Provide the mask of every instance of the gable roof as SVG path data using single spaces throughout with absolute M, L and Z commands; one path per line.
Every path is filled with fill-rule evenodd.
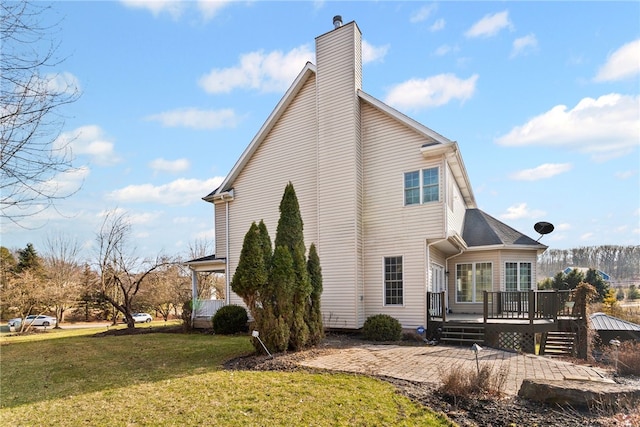
M 466 170 L 462 161 L 457 143 L 452 141 L 429 128 L 405 115 L 365 92 L 358 90 L 357 94 L 358 98 L 413 130 L 433 142 L 425 144 L 421 148 L 421 152 L 433 151 L 434 147 L 446 153 L 463 196 L 468 206 L 475 206 L 475 199 L 473 195 Z M 223 181 L 220 186 L 203 198 L 203 200 L 210 202 L 220 198 L 225 193 L 232 189 L 234 181 L 257 149 L 298 94 L 310 77 L 316 74 L 317 70 L 315 65 L 308 62 L 279 102 Z
M 217 195 L 225 192 L 231 189 L 234 181 L 262 142 L 300 91 L 310 76 L 315 75 L 316 71 L 316 66 L 308 61 L 305 66 L 276 106 L 233 167 L 220 186 L 202 199 L 206 201 L 213 202 Z
M 466 209 L 462 236 L 470 249 L 489 246 L 501 246 L 513 249 L 537 249 L 542 252 L 548 247 L 538 242 L 505 224 L 484 212 L 479 209 Z

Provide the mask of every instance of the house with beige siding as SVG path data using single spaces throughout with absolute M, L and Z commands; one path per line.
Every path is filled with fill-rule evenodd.
M 215 215 L 215 255 L 188 263 L 196 271 L 217 271 L 226 273 L 227 303 L 242 304 L 242 300 L 228 288 L 237 266 L 244 236 L 252 222 L 263 220 L 271 234 L 275 232 L 279 215 L 278 207 L 287 182 L 293 183 L 300 205 L 306 246 L 316 243 L 322 267 L 324 287 L 322 305 L 325 328 L 360 329 L 368 316 L 383 313 L 397 318 L 406 329 L 426 324 L 434 308 L 428 294 L 444 295 L 444 310 L 454 313 L 483 313 L 483 291 L 527 291 L 535 288 L 536 258 L 546 247 L 478 209 L 458 144 L 369 95 L 362 89 L 362 65 L 361 32 L 355 22 L 344 24 L 338 19 L 334 29 L 316 38 L 316 64 L 307 63 L 219 187 L 203 198 L 214 206 Z

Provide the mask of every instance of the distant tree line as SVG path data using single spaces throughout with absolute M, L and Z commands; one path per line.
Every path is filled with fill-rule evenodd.
M 538 267 L 539 275 L 547 277 L 553 277 L 559 272 L 568 267 L 581 267 L 599 270 L 611 276 L 611 284 L 622 283 L 629 283 L 635 280 L 640 280 L 640 246 L 627 246 L 604 245 L 600 246 L 582 247 L 570 249 L 548 249 L 545 253 L 538 257 Z

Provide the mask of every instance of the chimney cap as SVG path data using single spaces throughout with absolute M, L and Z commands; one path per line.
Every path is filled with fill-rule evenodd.
M 342 24 L 343 24 L 341 15 L 337 15 L 333 17 L 333 24 L 335 29 L 336 29 L 342 26 Z

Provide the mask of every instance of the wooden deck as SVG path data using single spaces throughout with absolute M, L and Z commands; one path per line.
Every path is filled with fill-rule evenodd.
M 575 304 L 575 291 L 532 291 L 508 291 L 484 292 L 483 314 L 472 314 L 448 313 L 443 309 L 446 305 L 444 293 L 428 293 L 429 313 L 427 327 L 429 334 L 436 339 L 447 343 L 462 345 L 483 344 L 493 347 L 535 354 L 536 344 L 542 344 L 543 349 L 548 334 L 563 331 L 576 333 L 586 329 L 586 303 L 581 306 Z M 586 339 L 586 335 L 580 335 L 577 340 Z

